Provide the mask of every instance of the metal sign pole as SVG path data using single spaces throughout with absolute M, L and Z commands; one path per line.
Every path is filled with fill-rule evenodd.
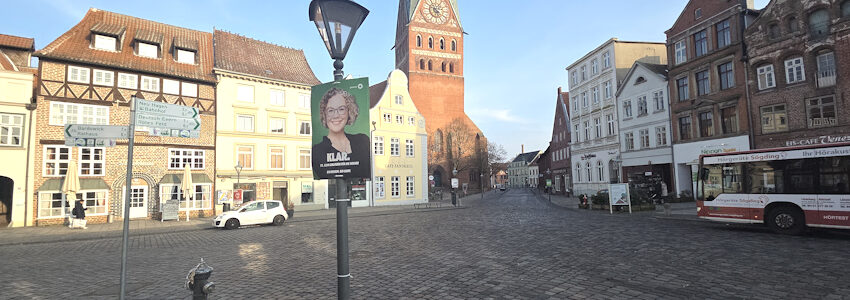
M 130 202 L 132 191 L 131 187 L 132 183 L 133 150 L 134 146 L 135 122 L 136 97 L 132 97 L 130 103 L 129 129 L 128 142 L 128 161 L 126 175 L 126 181 L 125 186 L 126 190 L 124 200 L 124 214 L 123 225 L 122 248 L 121 270 L 120 281 L 120 294 L 119 299 L 121 300 L 125 299 L 126 285 L 126 270 L 128 251 L 128 246 L 129 242 L 128 235 L 129 234 Z
M 348 201 L 350 201 L 347 196 L 347 181 L 344 179 L 338 179 L 337 182 L 336 204 L 337 208 L 337 250 L 338 286 L 338 299 L 350 299 L 350 284 L 349 255 L 348 232 Z

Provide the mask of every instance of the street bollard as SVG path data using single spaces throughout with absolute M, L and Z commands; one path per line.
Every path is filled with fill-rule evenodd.
M 193 292 L 192 300 L 206 300 L 210 294 L 214 291 L 215 285 L 214 283 L 209 281 L 213 270 L 213 268 L 207 265 L 202 258 L 200 263 L 192 269 L 191 269 L 187 275 L 184 287 Z

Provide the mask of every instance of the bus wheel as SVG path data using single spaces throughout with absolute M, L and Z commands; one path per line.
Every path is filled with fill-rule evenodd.
M 803 214 L 801 210 L 795 207 L 785 206 L 781 206 L 775 208 L 770 211 L 767 221 L 769 227 L 775 232 L 783 234 L 796 235 L 801 234 L 805 228 L 805 222 Z

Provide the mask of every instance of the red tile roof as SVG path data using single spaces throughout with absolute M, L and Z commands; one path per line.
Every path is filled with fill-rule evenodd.
M 198 31 L 92 8 L 79 23 L 42 49 L 36 52 L 36 56 L 45 59 L 52 59 L 86 63 L 179 77 L 214 83 L 216 79 L 212 73 L 213 63 L 212 33 Z M 90 39 L 92 32 L 118 35 L 120 44 L 117 52 L 92 49 Z M 159 54 L 159 58 L 140 57 L 133 52 L 136 39 L 148 42 L 161 41 Z M 197 51 L 196 64 L 178 63 L 172 54 L 176 42 L 176 47 Z
M 309 85 L 316 85 L 320 83 L 310 67 L 302 50 L 285 47 L 261 41 L 220 30 L 214 30 L 215 68 L 225 70 L 268 78 Z
M 34 39 L 2 34 L 0 34 L 0 47 L 5 47 L 16 48 L 26 50 L 34 50 Z
M 370 108 L 374 108 L 381 99 L 387 87 L 387 80 L 385 80 L 381 82 L 374 85 L 370 86 L 369 90 L 370 94 Z

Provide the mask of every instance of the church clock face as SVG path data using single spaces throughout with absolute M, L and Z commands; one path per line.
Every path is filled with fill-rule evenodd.
M 438 0 L 427 0 L 423 6 L 424 10 L 423 13 L 426 20 L 431 23 L 438 24 L 444 24 L 448 19 L 448 8 L 444 1 Z

